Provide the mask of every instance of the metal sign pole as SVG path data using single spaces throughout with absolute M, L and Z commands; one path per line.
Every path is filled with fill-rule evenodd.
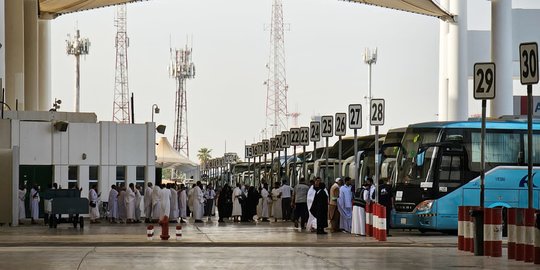
M 303 153 L 304 157 L 303 162 L 303 175 L 307 182 L 308 181 L 309 181 L 307 174 L 307 170 L 306 157 L 306 147 L 304 144 L 303 149 Z
M 251 159 L 249 157 L 248 160 L 248 168 L 247 172 L 249 173 L 251 169 L 251 162 L 250 164 Z M 244 183 L 241 184 L 245 185 L 245 179 L 244 177 L 243 180 Z M 248 175 L 247 173 L 246 175 Z
M 485 143 L 486 121 L 486 99 L 482 100 L 482 113 L 481 134 L 481 173 L 480 178 L 481 176 L 480 191 L 480 207 L 484 209 L 485 195 Z
M 288 181 L 289 178 L 288 161 L 287 150 L 287 149 L 285 146 L 284 150 L 285 166 L 285 176 Z
M 267 155 L 265 152 L 264 157 L 264 161 L 265 175 L 264 173 L 265 177 L 264 175 L 263 180 L 265 180 L 268 178 L 266 177 L 268 174 L 267 170 L 266 172 L 267 166 Z
M 355 169 L 354 174 L 355 184 L 355 188 L 359 188 L 362 183 L 361 184 L 361 180 L 358 179 L 358 174 L 359 164 L 357 164 L 358 162 L 358 150 L 357 133 L 357 129 L 354 129 L 354 159 Z
M 379 141 L 378 143 L 379 137 L 379 126 L 375 126 L 375 179 L 376 193 L 375 191 L 376 196 L 375 200 L 378 204 L 379 200 Z
M 278 167 L 277 178 L 277 182 L 281 182 L 282 175 L 281 164 L 281 152 L 282 151 L 278 150 Z
M 528 123 L 527 127 L 528 131 L 527 137 L 528 139 L 527 147 L 528 153 L 528 208 L 533 210 L 533 177 L 532 173 L 533 165 L 533 158 L 532 160 L 533 152 L 533 142 L 532 121 L 533 109 L 532 84 L 527 84 L 527 100 L 528 106 L 527 110 L 528 118 Z
M 327 186 L 328 184 L 329 186 L 330 181 L 327 181 L 327 172 L 329 165 L 329 151 L 328 147 L 329 143 L 329 137 L 326 137 L 326 147 L 325 152 L 326 166 L 324 172 L 324 180 Z
M 293 156 L 294 160 L 293 165 L 293 172 L 292 170 L 293 175 L 293 179 L 292 179 L 293 181 L 291 181 L 291 185 L 293 185 L 293 183 L 292 183 L 294 180 L 294 184 L 296 184 L 297 179 L 297 175 L 296 171 L 297 172 L 296 168 L 297 164 L 296 155 L 296 146 L 297 145 L 293 146 Z
M 314 141 L 314 145 L 312 146 L 314 146 L 313 150 L 312 159 L 313 161 L 317 160 L 316 149 L 317 149 L 316 147 L 317 143 L 318 142 Z
M 339 170 L 337 175 L 339 176 L 337 177 L 343 177 L 342 172 L 342 136 L 339 136 L 338 139 L 339 144 L 338 145 L 339 149 L 338 154 L 338 159 L 339 161 L 338 166 L 338 170 Z
M 274 153 L 273 151 L 271 154 L 270 168 L 269 173 L 270 171 L 270 175 L 269 180 L 270 178 L 268 185 L 269 183 L 269 190 L 272 186 L 273 181 L 274 183 L 274 178 L 273 173 L 274 175 L 273 169 Z

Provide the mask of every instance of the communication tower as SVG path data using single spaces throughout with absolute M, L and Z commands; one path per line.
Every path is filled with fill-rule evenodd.
M 188 132 L 187 109 L 187 93 L 186 84 L 187 80 L 195 77 L 195 68 L 192 59 L 192 48 L 188 48 L 187 43 L 184 49 L 170 49 L 171 55 L 171 62 L 169 70 L 170 77 L 175 79 L 176 83 L 175 117 L 173 147 L 179 152 L 185 154 L 185 156 L 189 158 L 189 143 Z
M 117 7 L 117 16 L 115 23 L 117 30 L 115 42 L 116 52 L 115 85 L 114 90 L 113 113 L 113 121 L 121 123 L 130 123 L 130 110 L 128 76 L 128 68 L 127 49 L 129 46 L 129 39 L 127 35 L 127 8 L 125 3 Z
M 75 74 L 76 72 L 75 91 L 75 112 L 80 112 L 80 56 L 89 54 L 90 42 L 88 38 L 81 38 L 79 29 L 76 29 L 76 35 L 72 38 L 68 33 L 68 38 L 66 41 L 66 51 L 68 55 L 74 55 L 76 60 L 76 67 Z
M 268 78 L 265 82 L 267 88 L 266 111 L 266 128 L 272 129 L 272 137 L 284 130 L 288 130 L 287 113 L 287 96 L 288 86 L 286 80 L 285 59 L 284 38 L 284 34 L 283 9 L 281 0 L 273 0 L 270 33 L 270 52 L 269 61 L 267 65 L 268 73 Z

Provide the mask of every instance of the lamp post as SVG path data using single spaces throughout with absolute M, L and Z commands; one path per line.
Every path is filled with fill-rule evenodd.
M 368 74 L 368 95 L 367 99 L 368 103 L 367 102 L 368 106 L 370 106 L 372 97 L 371 90 L 371 76 L 372 64 L 375 64 L 377 60 L 377 49 L 376 47 L 374 51 L 372 51 L 371 52 L 369 48 L 366 48 L 363 56 L 364 62 L 365 63 L 369 65 Z M 368 127 L 368 135 L 371 135 L 371 125 L 369 125 L 369 113 L 368 116 L 368 120 L 366 124 Z
M 160 110 L 160 109 L 157 104 L 153 104 L 152 107 L 152 122 L 154 122 L 154 113 L 157 114 L 159 114 Z
M 80 31 L 77 29 L 74 37 L 73 38 L 68 34 L 68 40 L 66 40 L 66 51 L 68 55 L 74 55 L 76 59 L 76 79 L 75 88 L 76 92 L 75 97 L 75 112 L 80 112 L 80 56 L 86 56 L 89 52 L 90 42 L 88 38 L 82 38 L 80 35 Z

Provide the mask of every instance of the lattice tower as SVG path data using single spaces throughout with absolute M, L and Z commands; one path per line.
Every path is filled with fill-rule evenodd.
M 284 39 L 284 34 L 283 9 L 281 0 L 273 0 L 270 33 L 270 52 L 269 61 L 267 65 L 268 71 L 268 78 L 266 82 L 267 88 L 266 111 L 266 128 L 272 130 L 272 137 L 284 130 L 288 130 L 287 113 L 287 96 L 288 86 L 286 80 L 285 60 Z
M 187 101 L 187 92 L 186 83 L 188 79 L 194 78 L 195 74 L 195 68 L 192 59 L 192 49 L 187 46 L 183 49 L 170 49 L 171 53 L 171 63 L 169 71 L 171 78 L 176 79 L 176 88 L 175 113 L 174 134 L 173 145 L 174 149 L 182 153 L 189 158 L 189 141 L 188 132 L 187 109 L 188 102 Z
M 129 39 L 127 35 L 127 8 L 125 4 L 117 6 L 117 17 L 115 20 L 115 25 L 117 29 L 116 37 L 115 41 L 116 53 L 115 84 L 114 90 L 113 113 L 113 121 L 121 123 L 130 123 L 130 101 L 129 96 L 128 73 L 128 68 L 127 49 L 129 46 Z

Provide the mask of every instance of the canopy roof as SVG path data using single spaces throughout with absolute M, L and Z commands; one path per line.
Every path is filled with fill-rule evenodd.
M 131 2 L 144 1 L 142 0 L 39 0 L 39 10 L 41 18 L 54 18 L 58 16 L 63 14 L 81 11 L 98 8 L 114 5 L 123 4 Z
M 440 6 L 437 1 L 433 0 L 349 0 L 349 1 L 372 5 L 414 13 L 430 16 L 436 17 L 442 20 L 447 21 L 453 21 L 453 15 L 448 12 L 441 7 Z
M 157 167 L 166 168 L 176 168 L 181 170 L 184 169 L 189 169 L 197 166 L 197 164 L 191 161 L 179 153 L 172 147 L 170 143 L 166 137 L 161 137 L 158 141 L 156 148 L 156 157 L 157 155 L 156 164 Z

